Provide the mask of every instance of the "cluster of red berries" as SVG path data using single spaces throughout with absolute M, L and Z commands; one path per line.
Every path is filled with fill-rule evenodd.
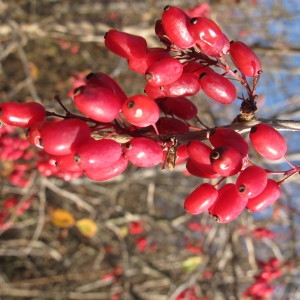
M 4 200 L 0 208 L 0 230 L 5 230 L 11 227 L 13 223 L 15 217 L 22 215 L 25 211 L 29 209 L 31 205 L 31 199 L 28 199 L 24 201 L 20 201 L 20 200 L 16 195 L 12 195 Z
M 161 19 L 156 22 L 155 31 L 164 47 L 150 48 L 143 37 L 112 29 L 105 34 L 105 45 L 109 50 L 126 59 L 131 70 L 144 75 L 145 81 L 145 93 L 128 96 L 113 78 L 101 72 L 90 74 L 83 78 L 79 86 L 74 86 L 73 101 L 81 115 L 71 114 L 57 96 L 58 101 L 66 113 L 62 115 L 47 111 L 40 103 L 18 103 L 8 102 L 0 105 L 0 119 L 2 123 L 27 129 L 28 141 L 42 150 L 46 158 L 38 163 L 38 168 L 45 176 L 58 175 L 66 180 L 84 175 L 93 180 L 101 181 L 113 178 L 125 171 L 129 162 L 139 167 L 152 167 L 161 163 L 171 169 L 178 163 L 186 162 L 187 171 L 193 175 L 210 179 L 218 178 L 218 184 L 203 183 L 184 202 L 185 210 L 192 214 L 198 214 L 206 210 L 219 222 L 224 223 L 232 221 L 246 208 L 253 212 L 259 211 L 277 200 L 280 195 L 280 183 L 269 177 L 272 173 L 252 163 L 249 159 L 249 144 L 247 140 L 231 128 L 220 127 L 212 129 L 205 127 L 191 128 L 189 121 L 195 119 L 199 120 L 197 107 L 188 97 L 203 91 L 209 97 L 222 104 L 229 104 L 238 98 L 241 102 L 241 113 L 234 122 L 242 123 L 253 119 L 256 109 L 256 98 L 255 89 L 262 70 L 260 61 L 254 52 L 241 41 L 231 42 L 215 22 L 205 16 L 191 17 L 186 11 L 174 6 L 165 6 Z M 250 130 L 249 139 L 254 149 L 266 159 L 275 160 L 284 158 L 287 148 L 284 138 L 270 125 L 257 122 Z M 233 80 L 243 85 L 248 96 L 239 98 Z M 224 180 L 235 175 L 234 182 L 219 187 Z M 283 175 L 287 177 L 298 171 L 296 167 Z M 252 88 L 248 82 L 249 76 L 253 82 Z M 232 69 L 229 65 L 234 65 L 236 69 Z
M 209 137 L 210 145 L 199 141 L 193 141 L 189 143 L 188 148 L 189 157 L 187 163 L 187 170 L 192 174 L 204 178 L 221 178 L 222 181 L 224 178 L 236 175 L 235 183 L 227 183 L 217 190 L 215 186 L 209 183 L 204 183 L 198 186 L 186 199 L 184 205 L 186 210 L 192 214 L 199 214 L 207 210 L 218 222 L 225 223 L 232 221 L 246 208 L 252 212 L 258 212 L 274 202 L 280 197 L 281 191 L 279 187 L 280 183 L 268 177 L 268 172 L 263 168 L 251 163 L 248 156 L 249 146 L 245 138 L 231 129 L 227 128 L 217 128 L 210 131 Z M 287 150 L 287 146 L 283 137 L 272 127 L 266 124 L 261 123 L 252 127 L 249 134 L 249 138 L 253 148 L 265 158 L 271 160 L 277 160 L 283 158 Z
M 30 162 L 34 155 L 30 148 L 30 143 L 25 139 L 14 133 L 15 129 L 13 126 L 3 126 L 0 130 L 0 160 L 4 162 L 3 168 L 7 169 L 3 171 L 4 173 L 0 176 L 8 178 L 10 183 L 16 186 L 22 187 L 26 187 L 29 183 L 27 171 L 31 169 Z
M 266 262 L 258 262 L 261 269 L 259 274 L 255 276 L 255 282 L 249 287 L 247 289 L 243 294 L 243 296 L 252 299 L 265 299 L 273 294 L 275 289 L 270 284 L 271 281 L 277 278 L 282 276 L 282 270 L 281 272 L 282 267 L 281 262 L 276 258 L 271 258 Z

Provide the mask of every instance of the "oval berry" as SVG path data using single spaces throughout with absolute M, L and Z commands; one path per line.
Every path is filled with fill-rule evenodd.
M 191 35 L 188 29 L 188 24 L 190 23 L 190 19 L 184 10 L 174 6 L 166 6 L 162 15 L 161 23 L 163 27 L 165 33 L 174 44 L 179 47 L 184 49 L 192 47 L 194 45 L 195 39 Z
M 136 72 L 141 74 L 145 74 L 150 65 L 160 60 L 171 57 L 170 56 L 169 52 L 167 49 L 163 48 L 155 47 L 157 48 L 149 48 L 148 47 L 146 56 L 140 59 L 134 58 L 128 59 L 128 65 L 130 69 Z
M 90 118 L 97 121 L 102 122 L 110 122 L 114 120 L 118 115 L 120 111 L 121 105 L 123 101 L 119 96 L 116 96 L 113 91 L 105 87 L 93 85 L 87 85 L 74 89 L 74 102 L 79 111 Z
M 163 99 L 159 101 L 159 105 L 161 109 L 165 114 L 169 114 L 174 115 L 184 120 L 190 120 L 197 116 L 198 110 L 195 104 L 190 100 L 185 97 L 181 96 L 179 97 L 170 97 Z
M 27 128 L 36 123 L 40 122 L 44 120 L 46 116 L 46 111 L 44 107 L 40 104 L 36 102 L 21 103 L 15 102 L 6 102 L 1 104 L 0 105 L 0 121 L 5 124 L 19 127 L 23 128 Z
M 238 69 L 243 75 L 252 77 L 256 76 L 261 72 L 262 68 L 261 63 L 259 59 L 252 49 L 242 42 L 241 41 L 237 41 L 235 42 L 231 42 L 230 45 L 229 53 L 233 62 Z
M 228 128 L 219 127 L 214 129 L 210 132 L 209 139 L 210 143 L 215 147 L 226 146 L 232 147 L 239 151 L 242 157 L 243 157 L 247 156 L 249 148 L 247 141 L 238 133 L 232 129 Z
M 163 85 L 161 88 L 165 96 L 170 97 L 187 96 L 191 96 L 196 94 L 200 91 L 201 87 L 198 79 L 196 75 L 192 73 L 182 73 L 182 74 L 178 79 L 171 83 L 166 85 Z
M 110 29 L 105 35 L 105 46 L 112 52 L 122 57 L 127 59 L 134 58 L 142 58 L 146 55 L 147 51 L 147 42 L 143 37 L 116 30 L 117 29 Z
M 189 126 L 184 122 L 180 120 L 174 118 L 166 117 L 160 117 L 156 124 L 157 129 L 160 134 L 180 133 L 184 133 L 189 131 Z
M 204 183 L 200 185 L 185 199 L 184 203 L 184 207 L 187 212 L 194 215 L 200 214 L 210 208 L 218 197 L 218 192 L 214 187 L 214 186 L 208 183 Z
M 94 85 L 102 87 L 107 88 L 112 91 L 121 104 L 127 99 L 127 97 L 125 93 L 116 81 L 108 75 L 104 73 L 100 72 L 96 72 L 98 73 L 91 73 L 86 76 L 86 85 Z
M 195 42 L 204 53 L 211 56 L 218 56 L 220 57 L 227 53 L 230 47 L 230 44 L 228 39 L 216 23 L 210 19 L 205 17 L 196 17 L 192 18 L 188 28 L 191 34 L 195 38 Z
M 108 166 L 101 168 L 89 168 L 85 170 L 85 176 L 92 180 L 99 181 L 105 181 L 114 178 L 123 173 L 126 169 L 128 165 L 128 159 L 121 155 L 121 156 L 117 161 L 113 163 Z
M 180 62 L 180 61 L 175 58 L 171 57 L 167 58 L 165 58 L 157 61 L 150 65 L 146 71 L 145 77 L 147 81 L 150 85 L 156 86 L 160 86 L 172 83 L 173 82 L 180 78 L 183 72 L 183 66 Z
M 90 129 L 88 125 L 83 121 L 79 119 L 72 119 L 66 119 L 56 122 L 46 122 L 40 130 L 41 141 L 44 151 L 52 155 L 67 155 L 77 150 L 77 149 L 81 144 L 86 142 L 90 137 Z
M 191 175 L 196 176 L 202 178 L 209 178 L 207 179 L 219 178 L 221 175 L 215 172 L 212 167 L 211 164 L 199 163 L 190 158 L 187 160 L 186 167 L 187 170 Z
M 238 217 L 242 212 L 246 206 L 248 199 L 239 195 L 236 189 L 235 184 L 229 183 L 221 187 L 218 192 L 218 198 L 214 203 L 209 209 L 209 213 L 214 219 L 216 221 L 220 223 L 227 223 L 232 221 Z
M 236 188 L 240 195 L 248 198 L 257 196 L 259 194 L 263 191 L 266 186 L 267 182 L 267 172 L 262 168 L 258 166 L 252 165 L 243 170 L 239 175 L 236 181 Z
M 237 96 L 237 92 L 235 87 L 228 79 L 217 73 L 210 72 L 206 72 L 201 74 L 199 79 L 201 87 L 204 93 L 211 98 L 216 101 L 223 104 L 229 104 L 233 102 L 236 98 Z
M 287 151 L 287 144 L 283 136 L 275 129 L 269 125 L 264 123 L 260 123 L 252 127 L 250 131 L 249 136 L 251 142 L 255 150 L 261 155 L 265 158 L 271 160 L 277 160 L 282 159 L 285 155 Z
M 91 138 L 80 146 L 77 150 L 75 155 L 75 159 L 79 166 L 84 170 L 95 168 L 104 168 L 109 166 L 113 164 L 119 160 L 122 154 L 122 149 L 119 143 L 111 139 L 107 139 L 95 140 Z
M 202 142 L 197 140 L 194 140 L 190 142 L 187 149 L 188 151 L 189 157 L 193 160 L 198 163 L 205 164 L 209 164 L 210 166 L 210 156 L 212 149 L 212 148 Z
M 265 189 L 262 192 L 256 196 L 248 199 L 247 208 L 249 211 L 254 212 L 258 212 L 262 210 L 268 206 L 272 204 L 278 200 L 281 194 L 281 190 L 278 184 L 275 180 L 271 179 L 268 179 Z
M 241 169 L 243 165 L 243 159 L 239 152 L 235 149 L 236 148 L 226 146 L 222 146 L 212 150 L 210 155 L 210 159 L 213 170 L 217 173 L 224 176 L 231 176 L 237 174 Z
M 122 106 L 122 110 L 123 114 L 127 121 L 133 125 L 140 127 L 146 127 L 155 124 L 158 120 L 160 115 L 160 111 L 158 106 L 155 101 L 151 98 L 145 95 L 139 95 L 139 94 L 128 98 Z
M 155 141 L 147 138 L 141 137 L 131 139 L 124 148 L 124 152 L 129 161 L 136 166 L 141 167 L 150 167 L 158 165 L 162 160 L 162 149 L 160 145 Z

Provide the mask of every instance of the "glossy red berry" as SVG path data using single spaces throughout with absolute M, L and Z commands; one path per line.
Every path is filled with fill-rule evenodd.
M 123 173 L 126 169 L 128 165 L 128 159 L 121 155 L 121 157 L 115 162 L 105 167 L 99 168 L 87 168 L 84 173 L 85 173 L 85 176 L 92 180 L 99 181 L 105 181 L 114 178 Z
M 217 222 L 222 223 L 227 223 L 232 221 L 238 217 L 242 212 L 246 206 L 248 199 L 239 195 L 236 189 L 235 184 L 229 183 L 221 187 L 218 192 L 218 198 L 214 203 L 209 209 L 210 214 Z
M 188 153 L 190 158 L 196 162 L 202 164 L 206 164 L 210 165 L 211 164 L 210 160 L 210 156 L 212 149 L 211 147 L 210 147 L 206 144 L 202 142 L 197 140 L 192 140 L 188 145 L 188 149 L 187 147 Z
M 128 98 L 122 106 L 122 110 L 123 114 L 127 121 L 133 125 L 140 127 L 146 127 L 155 124 L 158 120 L 160 115 L 160 111 L 158 106 L 154 100 L 148 96 L 144 95 L 139 95 L 139 94 Z
M 44 107 L 40 104 L 36 102 L 19 103 L 17 102 L 6 102 L 1 104 L 0 105 L 0 121 L 5 124 L 19 127 L 23 128 L 27 128 L 36 123 L 40 122 L 44 120 L 46 116 L 46 112 Z
M 199 79 L 201 87 L 204 93 L 211 98 L 216 101 L 223 104 L 229 104 L 233 102 L 236 98 L 237 96 L 237 92 L 235 87 L 228 79 L 221 75 L 217 73 L 210 72 L 206 72 L 201 74 Z
M 214 171 L 219 174 L 223 176 L 231 176 L 237 174 L 241 169 L 243 165 L 243 160 L 241 155 L 235 148 L 226 146 L 222 146 L 212 150 L 210 156 L 211 165 Z
M 129 161 L 136 166 L 141 167 L 150 167 L 158 165 L 162 160 L 162 149 L 160 145 L 155 141 L 147 138 L 141 137 L 131 139 L 124 147 L 124 152 Z
M 268 206 L 272 204 L 278 200 L 281 194 L 281 190 L 280 187 L 276 181 L 272 179 L 268 179 L 265 189 L 259 194 L 256 196 L 248 199 L 247 208 L 249 211 L 254 212 L 258 212 L 262 210 Z
M 128 65 L 130 69 L 136 72 L 141 74 L 145 74 L 147 70 L 151 65 L 160 60 L 171 57 L 168 51 L 168 50 L 164 48 L 160 48 L 156 47 L 157 48 L 148 48 L 145 57 L 139 59 L 135 58 L 128 59 Z
M 74 158 L 74 153 L 70 153 L 72 154 L 56 156 L 55 159 L 55 164 L 60 171 L 67 172 L 78 172 L 82 171 L 82 169 L 76 162 Z
M 238 69 L 243 75 L 252 77 L 257 75 L 261 72 L 262 68 L 261 63 L 259 59 L 252 49 L 242 42 L 241 41 L 237 41 L 235 42 L 231 42 L 230 44 L 230 48 L 229 53 L 233 62 Z
M 105 87 L 93 85 L 86 85 L 75 89 L 74 92 L 74 102 L 79 111 L 90 118 L 97 121 L 102 122 L 110 122 L 114 120 L 118 115 L 120 111 L 121 107 L 122 99 L 118 96 L 111 90 Z
M 164 31 L 171 41 L 173 43 L 178 47 L 184 49 L 192 47 L 194 44 L 195 40 L 189 32 L 188 27 L 190 20 L 189 16 L 185 12 L 185 11 L 177 7 L 173 6 L 165 6 L 161 21 Z
M 264 123 L 260 123 L 252 127 L 250 131 L 249 137 L 252 144 L 255 150 L 261 155 L 265 158 L 271 160 L 277 160 L 282 159 L 285 155 L 287 151 L 287 144 L 283 136 L 275 129 L 269 125 Z
M 268 178 L 267 177 L 267 172 L 262 168 L 258 166 L 252 165 L 250 166 L 249 166 L 240 173 L 236 181 L 236 186 L 238 193 L 242 196 L 249 198 L 254 197 L 261 193 L 265 188 L 267 183 Z
M 157 61 L 150 65 L 146 71 L 145 77 L 147 81 L 148 84 L 155 86 L 160 86 L 164 85 L 169 84 L 179 79 L 183 72 L 183 66 L 180 62 L 180 61 L 175 58 L 171 57 L 167 58 L 165 58 Z
M 232 147 L 239 151 L 242 157 L 243 157 L 247 156 L 249 148 L 248 144 L 244 137 L 232 129 L 228 128 L 219 127 L 214 129 L 210 132 L 209 139 L 210 142 L 215 148 L 223 146 L 227 146 Z
M 121 104 L 127 99 L 127 97 L 125 93 L 116 81 L 108 75 L 104 73 L 100 72 L 96 72 L 98 73 L 91 73 L 86 76 L 86 85 L 95 85 L 101 87 L 107 88 L 112 91 Z
M 198 79 L 196 75 L 192 73 L 182 73 L 182 75 L 175 81 L 169 84 L 161 86 L 161 88 L 163 92 L 166 97 L 190 96 L 197 94 L 200 91 L 201 87 Z
M 208 183 L 204 183 L 200 185 L 185 199 L 184 203 L 184 207 L 187 212 L 194 215 L 200 214 L 205 211 L 209 209 L 213 204 L 217 198 L 218 196 L 218 192 L 214 187 L 214 186 Z
M 191 175 L 196 176 L 202 178 L 209 178 L 207 179 L 219 178 L 221 175 L 215 172 L 211 165 L 212 164 L 199 163 L 190 158 L 187 160 L 186 167 L 187 170 Z
M 88 125 L 83 121 L 79 119 L 72 118 L 70 119 L 65 119 L 57 122 L 45 123 L 40 130 L 41 136 L 41 144 L 45 152 L 52 155 L 67 155 L 77 150 L 77 149 L 81 144 L 86 142 L 90 137 L 90 129 Z
M 105 35 L 105 45 L 109 50 L 118 55 L 122 57 L 127 59 L 134 58 L 142 58 L 146 55 L 147 51 L 147 42 L 143 37 L 116 30 L 117 29 L 110 29 Z
M 228 39 L 216 23 L 210 19 L 205 17 L 197 17 L 191 19 L 189 26 L 189 31 L 194 38 L 197 45 L 205 54 L 212 56 L 218 56 L 220 57 L 225 55 L 228 51 L 230 47 L 230 44 Z
M 166 97 L 161 87 L 159 86 L 155 86 L 148 84 L 146 84 L 145 87 L 144 92 L 150 97 L 154 99 L 164 98 Z
M 119 143 L 113 140 L 108 139 L 95 140 L 91 138 L 81 145 L 75 152 L 75 159 L 79 166 L 84 170 L 94 168 L 104 168 L 109 166 L 113 164 L 119 160 L 122 154 L 122 149 Z

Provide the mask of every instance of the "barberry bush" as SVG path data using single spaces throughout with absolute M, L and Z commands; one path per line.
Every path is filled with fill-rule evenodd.
M 297 156 L 292 155 L 300 128 L 300 122 L 296 116 L 286 118 L 268 114 L 267 102 L 259 91 L 268 67 L 261 52 L 257 52 L 242 38 L 248 34 L 241 31 L 239 36 L 231 36 L 222 25 L 222 19 L 216 21 L 211 12 L 215 8 L 204 2 L 192 8 L 167 4 L 154 12 L 157 20 L 148 21 L 153 33 L 133 32 L 116 25 L 120 17 L 110 12 L 104 21 L 112 26 L 105 26 L 101 39 L 92 41 L 100 43 L 101 52 L 80 46 L 80 38 L 68 41 L 54 33 L 52 37 L 58 51 L 65 51 L 75 61 L 81 51 L 89 66 L 72 73 L 69 84 L 56 84 L 51 98 L 43 100 L 34 81 L 39 78 L 40 67 L 30 61 L 21 43 L 17 43 L 17 57 L 23 64 L 26 78 L 23 82 L 31 96 L 25 97 L 15 87 L 10 94 L 4 88 L 0 108 L 1 134 L 0 138 L 3 191 L 0 222 L 2 236 L 10 241 L 3 249 L 3 257 L 34 255 L 39 249 L 52 260 L 68 265 L 71 280 L 78 267 L 82 273 L 90 271 L 79 264 L 68 263 L 70 250 L 62 251 L 55 242 L 68 249 L 72 243 L 86 245 L 96 253 L 91 255 L 97 263 L 91 275 L 80 277 L 80 288 L 68 289 L 68 298 L 89 296 L 98 299 L 124 299 L 137 297 L 143 299 L 224 299 L 230 297 L 250 299 L 266 299 L 275 293 L 273 281 L 277 280 L 283 294 L 293 293 L 293 288 L 284 289 L 281 285 L 293 271 L 295 260 L 293 256 L 298 255 L 296 221 L 283 234 L 276 224 L 279 220 L 293 218 L 295 200 L 290 200 L 289 189 L 295 189 L 300 167 Z M 13 271 L 10 281 L 5 283 L 4 295 L 13 297 L 14 280 L 21 280 Z M 112 74 L 100 66 L 108 58 L 119 65 Z M 294 242 L 287 252 L 275 239 L 284 240 L 283 236 Z M 9 53 L 10 37 L 3 41 L 3 61 Z M 16 21 L 8 20 L 8 27 L 21 38 Z M 41 297 L 41 293 L 25 290 L 25 297 Z M 117 76 L 124 68 L 135 79 Z M 46 237 L 48 232 L 56 229 L 57 236 L 52 240 Z M 35 225 L 35 229 L 25 233 L 21 229 L 22 224 L 27 227 Z M 38 280 L 42 275 L 30 271 L 29 278 Z M 178 259 L 169 257 L 174 251 L 182 253 Z M 259 3 L 248 1 L 255 9 L 259 9 Z M 90 256 L 83 251 L 78 250 L 79 255 Z M 16 232 L 24 236 L 14 239 Z M 43 239 L 51 242 L 48 248 Z M 231 287 L 224 292 L 227 283 Z M 37 213 L 37 222 L 32 220 Z M 56 274 L 63 272 L 59 267 Z

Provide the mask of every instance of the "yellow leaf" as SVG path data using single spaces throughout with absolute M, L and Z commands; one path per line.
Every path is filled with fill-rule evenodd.
M 82 235 L 86 237 L 92 238 L 95 234 L 97 230 L 97 226 L 95 222 L 92 220 L 88 218 L 84 218 L 86 219 L 81 219 L 76 222 L 76 226 Z
M 29 64 L 28 65 L 30 74 L 33 80 L 36 81 L 39 77 L 39 69 L 33 62 L 29 62 Z
M 122 237 L 126 237 L 128 234 L 128 230 L 127 226 L 124 226 L 120 227 L 120 232 Z
M 200 264 L 201 266 L 202 261 L 202 257 L 200 256 L 193 256 L 186 259 L 182 262 L 182 267 L 185 271 L 190 272 L 194 271 Z
M 62 228 L 66 228 L 71 227 L 75 224 L 75 220 L 72 214 L 69 212 L 65 210 L 61 209 L 58 209 L 54 210 L 51 216 L 51 220 L 54 226 Z

